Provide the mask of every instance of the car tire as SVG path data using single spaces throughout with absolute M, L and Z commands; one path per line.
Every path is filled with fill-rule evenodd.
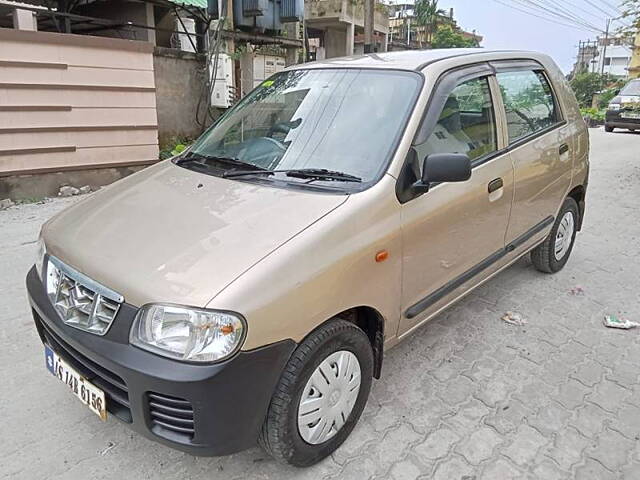
M 606 126 L 606 124 L 604 128 L 606 130 L 604 131 L 610 133 L 614 131 L 614 127 L 610 126 Z
M 369 339 L 365 333 L 354 324 L 341 319 L 333 319 L 313 331 L 295 350 L 284 369 L 271 401 L 258 441 L 264 450 L 278 461 L 300 467 L 313 465 L 334 452 L 347 438 L 355 426 L 367 402 L 373 377 L 373 353 Z M 324 405 L 310 412 L 302 412 L 299 419 L 300 408 L 306 404 L 309 411 L 319 405 Z M 355 370 L 358 366 L 360 376 L 358 392 L 354 391 L 357 377 Z M 314 427 L 315 417 L 319 418 Z M 329 425 L 328 432 L 324 425 Z
M 542 272 L 549 273 L 555 273 L 561 270 L 567 262 L 573 248 L 579 222 L 579 209 L 575 200 L 569 197 L 565 201 L 554 223 L 553 227 L 544 242 L 539 245 L 531 251 L 531 260 L 536 269 Z

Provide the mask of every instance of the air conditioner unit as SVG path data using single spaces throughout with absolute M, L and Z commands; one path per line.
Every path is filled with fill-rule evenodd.
M 178 49 L 185 51 L 195 53 L 194 45 L 197 45 L 197 38 L 195 35 L 196 31 L 195 26 L 195 20 L 190 18 L 181 17 L 180 19 L 176 19 L 176 29 L 178 33 Z

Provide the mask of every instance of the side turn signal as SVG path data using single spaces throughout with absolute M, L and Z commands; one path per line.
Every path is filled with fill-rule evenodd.
M 387 250 L 384 250 L 377 252 L 375 256 L 375 261 L 379 263 L 384 261 L 388 259 L 389 255 L 389 253 Z

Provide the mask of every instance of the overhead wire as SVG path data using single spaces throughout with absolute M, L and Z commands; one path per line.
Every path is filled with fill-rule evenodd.
M 526 8 L 520 4 L 515 5 L 511 3 L 507 3 L 507 0 L 492 0 L 495 2 L 512 9 L 516 10 L 520 12 L 555 24 L 582 31 L 589 31 L 597 33 L 601 33 L 600 30 L 596 30 L 572 23 L 563 22 L 551 17 L 547 15 L 543 15 L 532 11 Z
M 600 11 L 609 17 L 614 17 L 619 15 L 619 13 L 612 14 L 611 12 L 608 12 L 595 3 L 591 0 L 583 0 L 594 8 Z
M 552 8 L 556 8 L 560 11 L 579 20 L 587 22 L 593 22 L 593 20 L 587 20 L 586 18 L 582 17 L 568 7 L 566 6 L 556 4 L 551 0 L 542 0 L 546 5 Z M 564 3 L 575 8 L 579 10 L 581 14 L 591 15 L 592 17 L 597 19 L 598 21 L 602 21 L 602 15 L 593 13 L 575 5 L 565 1 Z
M 602 2 L 611 8 L 619 14 L 621 13 L 620 7 L 619 5 L 617 6 L 613 5 L 610 1 L 605 0 L 601 0 Z
M 582 19 L 578 20 L 574 17 L 573 18 L 569 15 L 565 14 L 547 7 L 541 4 L 534 0 L 515 0 L 523 3 L 530 4 L 534 8 L 536 8 L 545 12 L 551 15 L 574 23 L 578 25 L 582 25 L 589 28 L 594 30 L 601 31 L 600 28 Z

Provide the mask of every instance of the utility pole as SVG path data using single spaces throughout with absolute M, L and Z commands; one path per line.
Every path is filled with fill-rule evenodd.
M 609 31 L 611 22 L 611 18 L 607 18 L 604 42 L 602 58 L 601 72 L 601 75 L 604 75 L 605 64 L 606 58 L 606 54 L 609 38 Z
M 583 42 L 579 40 L 578 50 L 577 67 L 574 72 L 576 75 L 582 72 L 584 61 L 584 53 Z
M 364 52 L 365 54 L 373 52 L 373 41 L 374 19 L 374 8 L 375 0 L 364 0 Z

